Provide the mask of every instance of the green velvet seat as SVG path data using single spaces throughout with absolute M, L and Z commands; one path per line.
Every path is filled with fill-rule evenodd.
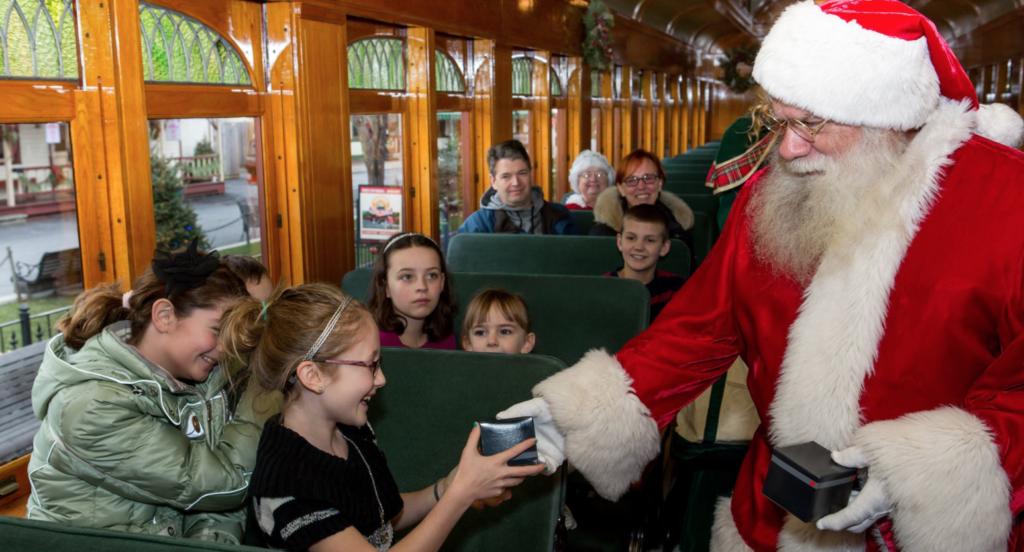
M 592 210 L 571 210 L 570 213 L 575 220 L 580 230 L 580 234 L 586 236 L 594 224 L 594 214 Z
M 521 294 L 529 307 L 532 329 L 538 338 L 534 353 L 558 358 L 567 365 L 575 364 L 587 350 L 602 347 L 610 351 L 618 351 L 628 340 L 647 328 L 649 313 L 649 295 L 645 286 L 634 280 L 593 276 L 567 276 L 467 273 L 454 272 L 452 276 L 453 291 L 460 308 L 456 323 L 456 332 L 461 347 L 460 329 L 465 310 L 472 298 L 483 289 L 500 288 Z M 342 286 L 345 292 L 365 302 L 369 295 L 369 286 L 372 274 L 371 268 L 353 270 L 345 275 Z M 608 238 L 579 238 L 595 240 Z
M 713 218 L 707 214 L 702 212 L 695 212 L 695 224 L 692 231 L 694 240 L 694 251 L 696 258 L 698 267 L 708 255 L 712 246 L 716 238 L 714 228 Z
M 717 214 L 719 207 L 719 197 L 709 193 L 701 193 L 697 194 L 691 193 L 687 193 L 685 190 L 679 191 L 666 185 L 664 189 L 675 194 L 681 199 L 687 203 L 695 213 L 703 213 L 716 220 Z
M 448 253 L 448 265 L 451 270 L 466 272 L 490 272 L 523 274 L 600 275 L 622 265 L 622 258 L 613 237 L 515 235 L 485 234 L 459 234 L 450 241 Z M 660 261 L 659 268 L 687 277 L 691 272 L 689 247 L 682 241 L 674 239 L 669 254 Z M 717 198 L 712 198 L 715 202 L 717 214 Z
M 100 529 L 70 527 L 55 523 L 0 516 L 0 534 L 5 552 L 37 552 L 42 550 L 84 552 L 175 552 L 198 551 L 242 552 L 264 550 L 247 546 L 233 546 L 225 544 L 124 532 Z
M 518 402 L 530 399 L 532 386 L 565 367 L 558 359 L 539 355 L 508 355 L 426 350 L 389 349 L 383 353 L 383 370 L 388 382 L 370 402 L 369 419 L 401 491 L 413 491 L 429 486 L 456 466 L 474 422 L 493 419 L 497 413 Z M 512 490 L 513 498 L 500 506 L 479 511 L 470 508 L 441 548 L 445 551 L 470 552 L 484 550 L 499 552 L 552 550 L 557 519 L 561 515 L 565 492 L 564 475 L 560 469 L 555 475 L 531 477 Z

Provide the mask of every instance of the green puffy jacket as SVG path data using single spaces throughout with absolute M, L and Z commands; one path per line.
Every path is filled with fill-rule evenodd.
M 76 352 L 66 347 L 60 335 L 50 342 L 32 391 L 32 408 L 42 424 L 34 440 L 34 450 L 28 467 L 32 490 L 27 509 L 27 518 L 82 526 L 238 543 L 242 541 L 245 517 L 244 502 L 261 429 L 252 421 L 251 400 L 243 399 L 233 417 L 226 404 L 226 379 L 221 368 L 213 371 L 205 383 L 194 386 L 177 380 L 126 343 L 130 329 L 126 321 L 105 328 Z

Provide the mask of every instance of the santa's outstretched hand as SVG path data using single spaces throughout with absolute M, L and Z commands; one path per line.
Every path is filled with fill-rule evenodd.
M 540 397 L 516 404 L 497 415 L 497 419 L 504 419 L 522 417 L 532 417 L 538 442 L 537 449 L 540 460 L 546 464 L 547 468 L 544 474 L 552 475 L 565 460 L 565 439 L 556 428 L 546 400 Z
M 816 525 L 819 530 L 839 531 L 844 530 L 856 533 L 862 533 L 883 517 L 889 514 L 891 510 L 889 501 L 883 481 L 869 478 L 861 491 L 853 496 L 847 507 L 835 513 L 818 520 Z M 854 446 L 843 450 L 832 453 L 832 459 L 837 463 L 844 466 L 854 468 L 869 468 L 869 461 L 866 455 L 860 447 Z

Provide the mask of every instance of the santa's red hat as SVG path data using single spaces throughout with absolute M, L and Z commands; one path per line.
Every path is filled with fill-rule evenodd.
M 1019 144 L 1024 134 L 1024 120 L 1010 108 L 1001 104 L 979 106 L 974 87 L 956 58 L 931 21 L 902 2 L 891 0 L 833 0 L 819 4 L 806 0 L 793 5 L 785 10 L 764 40 L 754 66 L 753 78 L 775 99 L 843 124 L 905 130 L 922 127 L 931 113 L 944 101 L 969 102 L 971 109 L 978 109 L 976 133 L 1011 146 Z

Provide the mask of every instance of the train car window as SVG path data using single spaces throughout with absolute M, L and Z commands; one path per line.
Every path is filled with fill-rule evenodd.
M 405 205 L 410 203 L 404 194 L 404 151 L 402 115 L 395 113 L 383 114 L 359 114 L 351 116 L 351 140 L 352 180 L 354 204 L 354 233 L 356 240 L 356 262 L 359 267 L 370 266 L 375 260 L 378 247 L 390 237 L 407 229 Z
M 26 78 L 52 80 L 76 80 L 79 74 L 73 0 L 52 0 L 44 2 L 37 0 L 9 0 L 0 4 L 0 78 Z
M 402 39 L 385 37 L 372 37 L 357 40 L 348 45 L 348 68 L 349 88 L 353 90 L 406 90 L 405 57 L 405 44 Z
M 186 15 L 155 5 L 140 1 L 139 8 L 140 26 L 143 55 L 144 76 L 145 82 L 160 83 L 168 82 L 229 85 L 250 85 L 252 81 L 242 58 L 225 38 L 204 24 Z
M 514 96 L 528 96 L 532 95 L 532 86 L 533 80 L 532 76 L 533 68 L 532 59 L 525 57 L 513 57 L 512 62 L 512 87 Z
M 465 85 L 460 71 L 454 60 L 447 54 L 439 50 L 435 50 L 435 69 L 436 91 L 447 93 L 461 93 L 465 92 Z
M 84 288 L 72 153 L 68 123 L 0 124 L 0 245 L 0 311 L 0 354 L 53 336 L 53 325 L 71 305 L 75 297 Z M 22 316 L 28 317 L 29 331 L 26 336 L 22 331 Z M 27 305 L 27 313 L 18 309 Z
M 262 184 L 259 180 L 257 142 L 255 121 L 250 118 L 194 118 L 150 120 L 150 150 L 157 249 L 168 250 L 183 249 L 198 239 L 201 249 L 218 251 L 222 256 L 236 254 L 251 256 L 264 262 Z
M 438 132 L 439 226 L 442 250 L 447 252 L 447 245 L 463 222 L 466 210 L 464 199 L 466 195 L 466 173 L 464 151 L 464 138 L 470 136 L 468 113 L 454 112 L 438 113 Z

